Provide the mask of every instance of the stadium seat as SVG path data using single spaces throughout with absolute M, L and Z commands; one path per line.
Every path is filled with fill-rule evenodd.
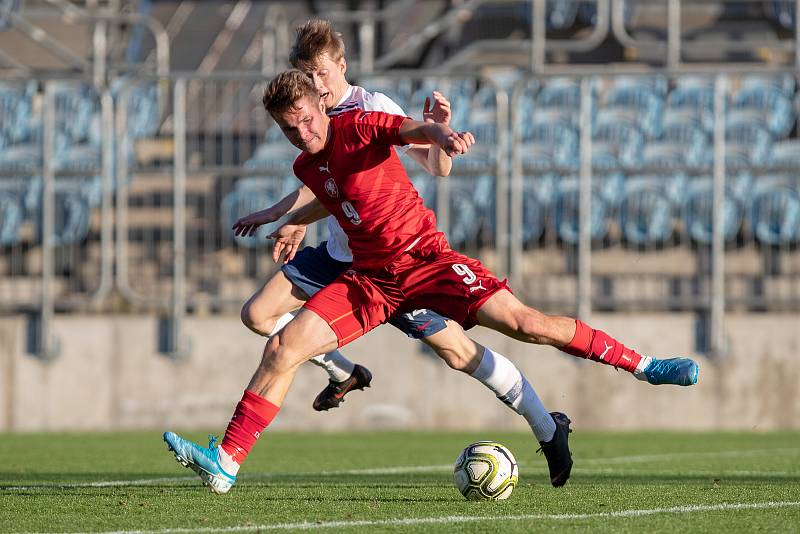
M 66 246 L 78 244 L 86 239 L 89 233 L 92 207 L 90 203 L 94 194 L 96 200 L 98 192 L 91 190 L 96 186 L 94 181 L 70 178 L 59 178 L 54 185 L 54 223 L 53 242 L 54 246 Z M 37 198 L 31 216 L 36 225 L 37 239 L 42 241 L 42 226 L 41 203 Z
M 600 110 L 593 126 L 592 141 L 592 167 L 601 170 L 619 167 L 634 168 L 640 165 L 644 143 L 644 135 L 635 122 L 624 116 L 620 116 L 612 110 Z
M 277 179 L 269 179 L 261 177 L 244 177 L 237 181 L 233 189 L 222 198 L 220 209 L 221 214 L 220 221 L 223 235 L 232 235 L 230 229 L 239 218 L 272 205 L 283 197 L 283 180 Z M 247 248 L 255 248 L 270 245 L 266 237 L 276 226 L 274 223 L 260 227 L 253 237 L 234 236 L 233 241 L 239 246 Z
M 577 131 L 568 124 L 561 121 L 561 123 L 539 123 L 530 125 L 524 133 L 522 142 L 517 148 L 523 167 L 527 170 L 534 170 L 551 171 L 557 169 L 577 169 L 579 165 L 579 139 Z
M 495 182 L 493 175 L 483 174 L 475 177 L 451 175 L 449 179 L 449 206 L 450 222 L 448 232 L 448 239 L 455 248 L 478 244 L 481 236 L 489 240 L 493 239 L 494 226 Z
M 800 238 L 800 191 L 797 186 L 797 179 L 791 180 L 783 176 L 768 176 L 760 179 L 755 185 L 751 196 L 750 219 L 751 231 L 760 243 L 771 246 L 785 246 L 797 243 Z
M 682 118 L 699 121 L 705 131 L 710 134 L 713 130 L 714 114 L 714 91 L 713 80 L 705 78 L 688 78 L 682 81 L 668 94 L 665 115 L 667 117 Z
M 739 153 L 742 157 L 746 157 L 751 165 L 766 165 L 767 157 L 771 148 L 772 139 L 768 131 L 758 122 L 748 118 L 735 116 L 730 116 L 726 124 L 726 148 L 732 153 Z
M 248 172 L 262 172 L 283 174 L 291 170 L 294 161 L 299 153 L 298 149 L 288 141 L 278 127 L 274 126 L 268 130 L 264 142 L 258 146 L 250 158 L 243 165 Z
M 789 139 L 774 143 L 771 148 L 768 160 L 768 164 L 778 167 L 796 167 L 800 172 L 800 139 Z
M 786 97 L 781 90 L 773 86 L 752 85 L 744 87 L 737 92 L 733 99 L 731 113 L 737 112 L 741 114 L 737 120 L 743 121 L 748 117 L 755 121 L 763 121 L 770 133 L 777 138 L 785 138 L 794 126 L 795 115 L 790 98 Z
M 627 178 L 625 189 L 625 195 L 620 208 L 620 225 L 624 239 L 629 243 L 638 246 L 653 246 L 664 243 L 671 237 L 674 226 L 674 208 L 663 177 L 643 176 Z
M 692 240 L 704 245 L 710 245 L 713 237 L 713 183 L 711 177 L 699 177 L 691 180 L 683 207 L 683 218 L 687 233 Z M 744 208 L 742 203 L 731 190 L 726 190 L 723 205 L 723 235 L 726 242 L 734 241 L 741 227 L 744 216 Z
M 560 240 L 568 244 L 574 245 L 578 243 L 580 234 L 579 221 L 579 186 L 578 179 L 574 177 L 562 178 L 558 185 L 554 207 L 554 222 L 557 234 Z M 591 199 L 590 222 L 590 236 L 593 241 L 602 240 L 608 233 L 608 217 L 609 209 L 602 195 L 598 192 L 597 188 L 593 188 Z
M 544 233 L 546 225 L 547 207 L 544 203 L 534 187 L 532 182 L 529 180 L 524 183 L 523 190 L 522 223 L 522 238 L 524 246 L 530 246 L 538 242 Z
M 783 95 L 790 99 L 794 98 L 796 87 L 795 77 L 790 74 L 780 74 L 776 75 L 760 74 L 758 75 L 749 75 L 742 78 L 740 86 L 740 89 L 749 89 L 755 87 L 762 87 L 778 89 Z
M 660 91 L 658 77 L 649 83 L 644 79 L 622 77 L 615 80 L 613 85 L 606 94 L 603 109 L 612 109 L 621 115 L 624 115 L 635 121 L 643 132 L 651 138 L 659 135 L 662 127 L 661 122 L 664 106 L 664 99 Z
M 11 185 L 0 181 L 0 246 L 11 246 L 18 243 L 20 228 L 24 220 L 23 190 L 19 188 L 8 187 Z

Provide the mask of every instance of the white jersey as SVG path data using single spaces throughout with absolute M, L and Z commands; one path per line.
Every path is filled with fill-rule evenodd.
M 359 86 L 350 86 L 336 106 L 328 112 L 329 117 L 353 110 L 380 111 L 392 114 L 406 116 L 401 107 L 387 96 L 379 92 L 371 93 Z M 329 234 L 327 242 L 327 251 L 333 259 L 343 262 L 352 262 L 353 258 L 348 239 L 335 217 L 331 215 L 327 219 Z M 408 150 L 410 145 L 394 147 L 396 151 L 401 154 Z

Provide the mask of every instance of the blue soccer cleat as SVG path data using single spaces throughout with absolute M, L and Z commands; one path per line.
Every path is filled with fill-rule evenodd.
M 169 450 L 173 452 L 177 461 L 186 467 L 190 468 L 198 474 L 203 482 L 213 493 L 220 494 L 227 493 L 235 483 L 236 477 L 225 472 L 218 462 L 218 448 L 215 444 L 217 438 L 210 434 L 208 447 L 204 448 L 172 432 L 165 432 L 163 438 L 167 445 Z
M 662 359 L 652 358 L 651 362 L 646 366 L 643 372 L 644 376 L 649 383 L 656 385 L 668 384 L 684 386 L 688 386 L 693 385 L 697 382 L 699 370 L 698 364 L 689 358 L 678 358 Z

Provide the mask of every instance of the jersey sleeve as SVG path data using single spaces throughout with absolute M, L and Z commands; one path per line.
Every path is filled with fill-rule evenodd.
M 402 124 L 408 117 L 386 113 L 379 111 L 366 111 L 362 110 L 355 113 L 353 119 L 354 130 L 362 143 L 365 144 L 375 143 L 389 145 L 406 145 L 405 141 L 401 137 L 399 131 Z

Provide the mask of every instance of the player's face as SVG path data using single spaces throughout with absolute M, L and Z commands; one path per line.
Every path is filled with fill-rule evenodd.
M 331 110 L 337 105 L 347 89 L 348 84 L 345 78 L 346 64 L 344 56 L 337 61 L 332 60 L 326 52 L 319 57 L 315 67 L 304 71 L 314 82 L 320 94 L 321 100 L 325 105 L 325 110 Z
M 321 100 L 318 102 L 308 97 L 303 97 L 295 103 L 295 107 L 274 118 L 285 135 L 293 145 L 302 150 L 311 154 L 319 153 L 325 146 L 327 140 L 328 126 L 330 121 L 324 111 L 324 105 Z

